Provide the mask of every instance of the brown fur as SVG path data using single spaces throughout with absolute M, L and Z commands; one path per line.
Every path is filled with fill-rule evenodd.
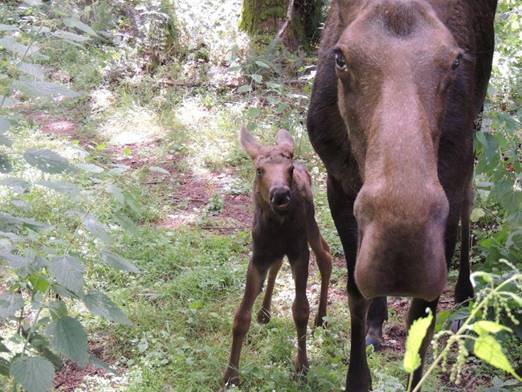
M 306 372 L 308 365 L 306 350 L 306 333 L 309 311 L 306 289 L 308 274 L 309 244 L 315 254 L 321 275 L 321 291 L 318 312 L 315 321 L 316 326 L 322 325 L 326 312 L 328 288 L 331 272 L 331 257 L 329 248 L 326 242 L 321 236 L 315 218 L 310 176 L 303 165 L 293 161 L 293 141 L 288 132 L 281 129 L 276 138 L 277 146 L 269 147 L 262 145 L 242 127 L 241 134 L 241 143 L 255 163 L 257 173 L 254 185 L 255 215 L 252 233 L 253 245 L 253 254 L 247 272 L 247 279 L 244 296 L 234 318 L 233 339 L 229 363 L 224 376 L 224 388 L 239 381 L 239 360 L 242 344 L 251 322 L 251 312 L 254 301 L 260 292 L 268 271 L 269 278 L 262 307 L 257 316 L 258 323 L 267 323 L 270 319 L 271 300 L 276 278 L 284 257 L 287 256 L 291 266 L 296 288 L 292 311 L 298 335 L 298 351 L 295 363 L 297 372 Z
M 382 324 L 386 317 L 386 295 L 413 296 L 408 323 L 423 315 L 427 306 L 435 313 L 438 297 L 446 284 L 447 268 L 454 251 L 459 219 L 462 223 L 463 242 L 456 294 L 457 303 L 474 296 L 469 279 L 469 220 L 473 166 L 473 140 L 474 122 L 482 108 L 491 69 L 494 39 L 493 24 L 496 0 L 333 0 L 319 52 L 320 58 L 308 116 L 308 131 L 312 144 L 328 170 L 328 197 L 333 217 L 344 247 L 348 270 L 348 289 L 351 317 L 351 356 L 347 379 L 347 391 L 367 391 L 372 386 L 365 351 L 365 334 L 369 343 L 379 346 L 382 336 Z M 417 383 L 422 373 L 422 367 L 414 374 L 413 385 Z M 421 353 L 425 351 L 427 337 Z

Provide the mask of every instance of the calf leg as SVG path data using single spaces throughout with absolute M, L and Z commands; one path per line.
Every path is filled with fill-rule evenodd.
M 320 250 L 316 250 L 312 248 L 314 251 L 321 276 L 321 287 L 319 305 L 317 314 L 314 323 L 315 326 L 322 326 L 324 322 L 323 318 L 326 316 L 327 309 L 328 295 L 329 285 L 331 276 L 332 268 L 332 258 L 329 252 L 329 249 L 322 246 Z M 327 244 L 322 237 L 320 237 L 322 243 Z
M 311 208 L 309 213 L 307 226 L 307 234 L 309 243 L 315 255 L 321 276 L 321 288 L 318 312 L 315 319 L 314 326 L 323 326 L 323 319 L 326 315 L 328 296 L 329 282 L 330 282 L 332 267 L 332 258 L 330 252 L 329 246 L 320 234 L 318 226 L 313 213 L 313 208 Z
M 254 302 L 260 291 L 266 272 L 262 267 L 258 267 L 251 261 L 248 266 L 246 284 L 243 299 L 235 315 L 233 326 L 233 338 L 231 351 L 228 366 L 225 372 L 223 380 L 225 385 L 237 385 L 239 382 L 239 359 L 242 346 L 245 336 L 249 329 L 251 321 L 251 312 Z
M 429 344 L 432 338 L 433 334 L 436 317 L 437 304 L 439 299 L 430 302 L 420 299 L 413 299 L 409 311 L 407 325 L 408 329 L 416 319 L 426 316 L 426 308 L 430 309 L 433 315 L 433 320 L 423 341 L 420 349 L 421 365 L 413 374 L 412 385 L 412 389 L 416 386 L 422 377 L 426 351 Z
M 306 373 L 308 366 L 306 343 L 306 336 L 309 313 L 309 305 L 306 294 L 307 281 L 308 277 L 308 265 L 309 261 L 308 250 L 306 247 L 306 257 L 302 256 L 296 259 L 290 259 L 295 283 L 295 297 L 292 309 L 293 318 L 296 326 L 297 334 L 298 351 L 295 363 L 295 368 L 298 373 Z
M 387 305 L 387 297 L 379 297 L 373 299 L 370 304 L 368 312 L 367 321 L 366 345 L 372 345 L 376 351 L 381 349 L 383 341 L 382 327 L 384 322 L 388 318 Z
M 283 259 L 281 259 L 271 266 L 269 273 L 267 285 L 263 302 L 262 306 L 257 316 L 257 321 L 261 324 L 267 324 L 270 320 L 271 315 L 270 313 L 272 296 L 276 278 L 280 269 L 282 265 Z

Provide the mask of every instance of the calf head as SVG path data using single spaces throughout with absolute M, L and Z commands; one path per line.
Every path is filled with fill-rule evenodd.
M 445 226 L 449 208 L 447 198 L 438 177 L 438 147 L 449 89 L 457 76 L 461 65 L 466 59 L 450 32 L 440 20 L 428 2 L 424 0 L 380 0 L 376 1 L 338 0 L 340 18 L 346 26 L 334 48 L 335 64 L 338 81 L 338 106 L 344 120 L 363 184 L 354 204 L 354 213 L 358 223 L 359 237 L 358 253 L 355 270 L 355 281 L 362 294 L 368 298 L 385 295 L 403 295 L 431 300 L 439 296 L 445 285 L 447 274 L 444 245 Z
M 282 129 L 277 133 L 275 146 L 267 146 L 263 145 L 242 126 L 240 137 L 240 142 L 245 150 L 254 162 L 256 169 L 255 189 L 254 190 L 256 202 L 264 206 L 268 206 L 275 214 L 283 214 L 287 212 L 291 204 L 293 195 L 292 192 L 293 172 L 294 168 L 293 163 L 293 154 L 294 144 L 291 136 L 286 130 Z

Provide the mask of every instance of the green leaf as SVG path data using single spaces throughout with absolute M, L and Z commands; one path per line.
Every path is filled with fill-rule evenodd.
M 4 37 L 0 38 L 0 46 L 1 46 L 8 51 L 21 57 L 25 55 L 30 57 L 36 54 L 40 49 L 34 44 L 30 47 L 24 45 L 17 42 L 13 37 L 9 36 Z
M 9 318 L 14 317 L 19 310 L 23 307 L 24 301 L 22 295 L 18 293 L 5 293 L 0 296 L 0 319 L 5 319 Z
M 51 226 L 36 221 L 30 218 L 18 217 L 5 213 L 0 212 L 0 227 L 4 226 L 26 226 L 34 230 L 37 230 L 49 228 Z
M 0 180 L 0 185 L 3 185 L 8 187 L 12 189 L 17 193 L 23 193 L 29 189 L 31 185 L 29 182 L 19 178 L 11 177 L 7 177 Z
M 55 152 L 47 149 L 31 149 L 24 152 L 24 157 L 29 164 L 36 167 L 45 172 L 55 174 L 57 173 L 70 172 L 74 171 L 74 168 L 70 165 L 69 161 L 61 156 Z
M 42 0 L 24 0 L 24 3 L 30 6 L 37 7 L 43 5 Z
M 111 240 L 110 236 L 106 229 L 105 225 L 99 222 L 95 216 L 89 214 L 84 216 L 82 222 L 87 230 L 94 236 L 104 243 L 109 244 Z
M 243 85 L 238 88 L 237 91 L 239 93 L 245 93 L 250 92 L 252 91 L 252 87 L 248 84 L 247 85 Z
M 44 80 L 45 76 L 44 68 L 41 65 L 29 63 L 20 63 L 16 65 L 19 71 L 31 76 L 32 76 L 36 79 L 41 81 Z
M 31 81 L 15 80 L 12 84 L 12 88 L 20 91 L 29 96 L 34 97 L 59 97 L 74 98 L 80 96 L 80 94 L 62 85 L 56 83 L 43 81 Z
M 31 284 L 33 288 L 33 290 L 38 291 L 44 293 L 46 292 L 49 286 L 49 282 L 43 274 L 38 273 L 34 273 L 29 276 L 28 279 Z
M 10 122 L 8 119 L 0 117 L 0 134 L 3 134 L 9 131 L 10 127 Z
M 412 324 L 409 330 L 406 343 L 406 350 L 403 363 L 406 372 L 413 373 L 421 364 L 421 359 L 419 352 L 424 338 L 433 319 L 433 315 L 430 311 L 427 317 L 417 319 Z
M 41 181 L 37 184 L 44 186 L 57 192 L 65 194 L 71 197 L 72 199 L 77 200 L 79 197 L 81 191 L 79 187 L 72 183 L 64 181 Z
M 10 373 L 17 383 L 21 384 L 27 392 L 46 392 L 51 391 L 53 386 L 54 368 L 51 362 L 42 357 L 17 357 L 12 363 L 10 367 Z
M 6 96 L 0 95 L 0 104 L 4 103 L 0 107 L 8 108 L 12 108 L 18 105 L 20 102 L 16 99 Z
M 89 358 L 88 347 L 88 342 L 86 333 L 80 322 L 76 319 L 67 316 L 54 321 L 46 328 L 46 334 L 51 338 L 51 344 L 56 350 L 75 362 L 82 368 L 86 366 Z
M 86 33 L 96 38 L 97 34 L 91 27 L 84 23 L 80 20 L 74 17 L 63 18 L 65 19 L 63 21 L 66 26 L 71 28 L 75 28 Z
M 522 378 L 517 375 L 507 358 L 502 351 L 500 343 L 491 335 L 482 335 L 477 338 L 474 345 L 474 354 L 479 358 L 483 360 L 487 363 L 497 368 L 506 371 L 522 382 Z
M 96 291 L 92 291 L 83 297 L 83 300 L 87 308 L 93 313 L 100 316 L 105 318 L 110 321 L 125 325 L 132 325 L 125 313 L 113 302 L 104 294 Z
M 476 279 L 477 278 L 481 278 L 484 282 L 488 283 L 492 283 L 493 282 L 493 278 L 492 274 L 482 271 L 476 271 L 471 274 L 470 278 L 473 284 L 475 285 L 474 283 Z
M 479 221 L 480 219 L 486 215 L 485 211 L 481 208 L 474 208 L 472 212 L 470 217 L 471 221 L 475 223 Z
M 106 363 L 100 359 L 95 356 L 96 355 L 91 354 L 89 359 L 89 363 L 94 365 L 95 366 L 100 369 L 103 369 L 116 375 L 117 375 L 116 371 L 113 369 Z
M 253 80 L 257 83 L 261 83 L 263 79 L 262 75 L 257 74 L 254 74 L 250 75 Z
M 0 337 L 0 353 L 3 352 L 8 353 L 11 351 L 2 343 L 1 342 L 2 339 Z
M 114 198 L 119 204 L 124 205 L 125 203 L 125 197 L 121 189 L 116 185 L 112 183 L 109 183 L 106 187 L 106 191 L 114 197 Z
M 57 37 L 62 39 L 79 43 L 83 43 L 90 40 L 90 38 L 89 37 L 73 33 L 61 30 L 57 30 L 52 34 Z
M 170 175 L 170 172 L 163 168 L 156 166 L 152 166 L 147 169 L 150 171 L 150 172 L 164 175 Z
M 63 367 L 63 362 L 61 358 L 57 355 L 52 352 L 49 347 L 50 343 L 46 337 L 34 331 L 29 337 L 29 329 L 22 329 L 22 335 L 25 339 L 29 339 L 29 343 L 31 347 L 36 350 L 39 354 L 47 359 L 52 363 L 55 368 L 59 370 Z
M 61 257 L 54 258 L 48 268 L 51 275 L 58 283 L 67 289 L 77 294 L 81 293 L 84 284 L 83 275 L 85 268 L 78 258 L 71 256 L 63 256 Z
M 0 258 L 6 260 L 8 265 L 11 267 L 15 269 L 21 269 L 26 268 L 30 265 L 33 260 L 27 257 L 22 256 L 14 254 L 7 250 L 2 249 L 1 251 L 0 249 Z
M 107 264 L 118 269 L 125 271 L 137 273 L 141 271 L 133 263 L 126 259 L 112 252 L 105 250 L 101 251 L 102 260 Z
M 480 335 L 484 335 L 490 333 L 496 334 L 497 333 L 501 331 L 507 331 L 511 332 L 511 329 L 500 324 L 495 322 L 484 320 L 476 322 L 476 323 L 469 327 L 478 334 Z
M 0 22 L 0 32 L 11 31 L 17 31 L 19 30 L 17 26 L 16 25 L 12 25 L 2 24 Z
M 255 64 L 259 66 L 260 68 L 269 69 L 270 67 L 271 66 L 266 63 L 262 61 L 257 60 L 256 62 L 255 60 Z
M 94 164 L 86 163 L 82 163 L 77 165 L 80 169 L 92 174 L 100 174 L 104 172 L 106 170 L 105 169 L 101 167 Z
M 12 171 L 12 165 L 10 160 L 6 154 L 0 153 L 0 172 L 3 173 L 8 173 Z M 7 139 L 3 138 L 6 139 L 3 141 L 7 141 Z
M 0 145 L 3 145 L 7 147 L 11 147 L 12 145 L 12 141 L 6 135 L 2 134 L 0 134 Z M 2 154 L 4 158 L 2 159 L 7 159 L 8 163 L 9 162 L 7 156 L 6 156 L 3 154 Z
M 9 369 L 10 365 L 8 361 L 5 359 L 1 357 L 0 358 L 0 375 L 2 375 L 8 377 L 9 375 Z

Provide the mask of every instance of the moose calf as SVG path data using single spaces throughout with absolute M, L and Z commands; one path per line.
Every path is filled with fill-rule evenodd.
M 253 255 L 248 267 L 244 297 L 235 315 L 233 327 L 233 339 L 229 363 L 224 376 L 224 386 L 239 383 L 239 358 L 243 342 L 250 325 L 252 307 L 262 288 L 267 272 L 269 276 L 263 303 L 257 317 L 258 323 L 267 323 L 270 319 L 271 298 L 276 277 L 282 264 L 282 259 L 286 255 L 290 263 L 295 283 L 295 298 L 292 308 L 293 317 L 296 325 L 298 341 L 298 350 L 295 366 L 297 372 L 306 372 L 308 365 L 306 349 L 306 332 L 309 315 L 309 306 L 306 293 L 309 259 L 308 243 L 315 254 L 321 275 L 321 289 L 318 313 L 315 320 L 315 326 L 321 326 L 326 313 L 328 288 L 331 272 L 331 257 L 329 247 L 320 234 L 315 218 L 310 176 L 305 167 L 293 160 L 293 151 L 294 145 L 291 135 L 285 130 L 280 130 L 276 137 L 276 146 L 270 147 L 262 145 L 243 127 L 241 131 L 240 140 L 243 147 L 255 163 L 257 173 L 254 185 L 255 215 L 252 233 L 253 243 Z

